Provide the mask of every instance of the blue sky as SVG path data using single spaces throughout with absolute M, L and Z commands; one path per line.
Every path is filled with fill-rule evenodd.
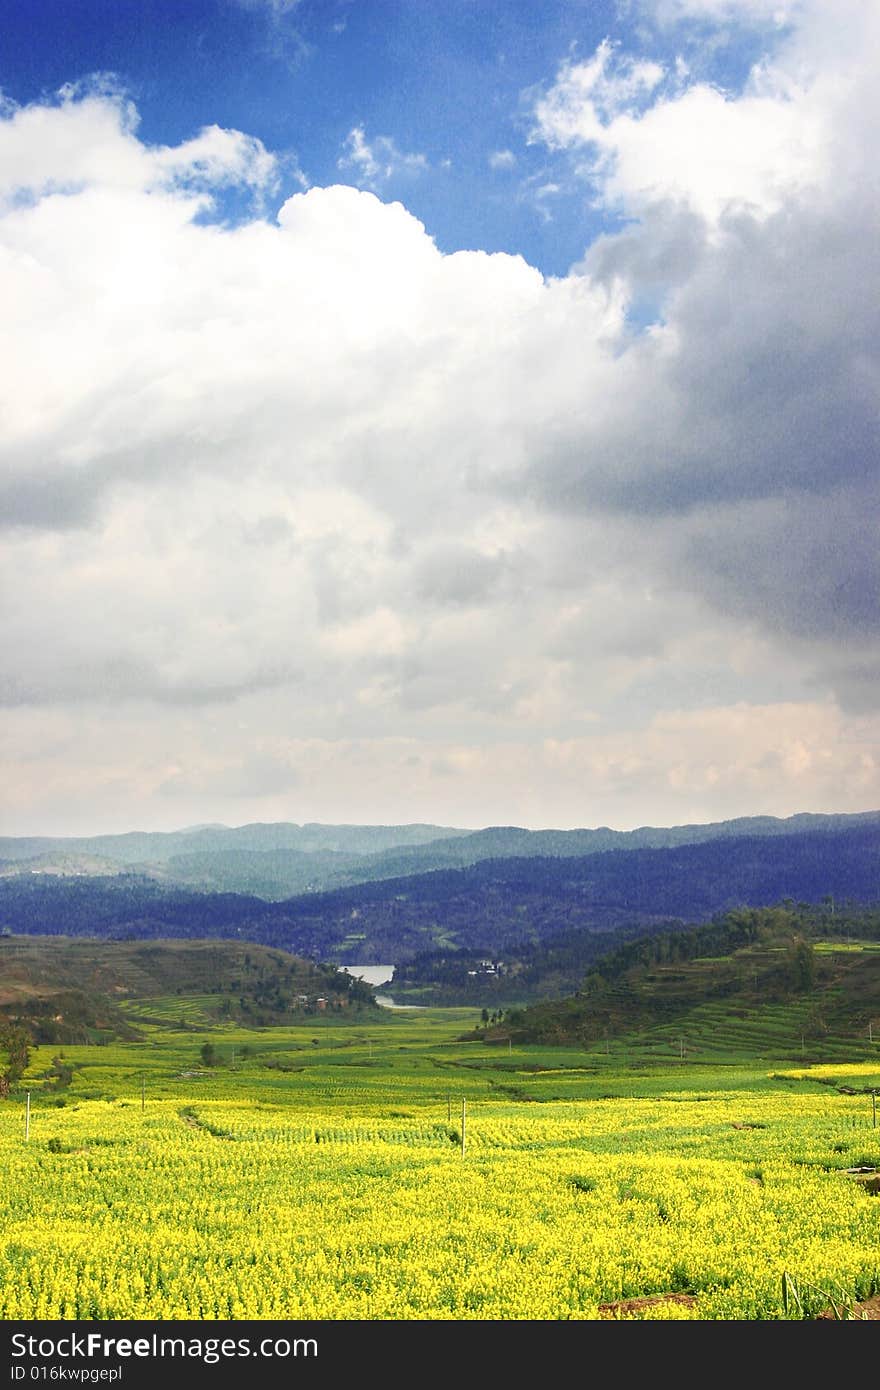
M 879 357 L 876 156 L 880 11 L 857 0 L 623 0 L 605 3 L 298 0 L 7 0 L 0 39 L 0 624 L 4 833 L 63 833 L 258 820 L 623 827 L 880 807 Z
M 645 24 L 645 11 L 609 0 L 548 0 L 539 4 L 454 0 L 422 4 L 412 0 L 306 0 L 290 5 L 251 0 L 13 0 L 4 9 L 1 78 L 7 97 L 29 103 L 96 72 L 114 74 L 138 107 L 141 139 L 155 144 L 179 144 L 210 123 L 245 131 L 291 161 L 280 189 L 295 192 L 297 169 L 313 184 L 369 181 L 362 167 L 341 164 L 352 129 L 363 129 L 366 144 L 392 140 L 391 173 L 374 179 L 385 197 L 401 198 L 446 252 L 466 248 L 519 253 L 547 274 L 564 274 L 598 232 L 618 224 L 614 211 L 597 206 L 559 157 L 531 140 L 533 92 L 547 86 L 564 58 L 590 55 L 605 38 L 632 55 L 648 52 L 672 65 L 682 53 L 700 77 L 730 91 L 740 89 L 767 29 L 729 26 L 720 43 L 700 44 L 698 30 Z

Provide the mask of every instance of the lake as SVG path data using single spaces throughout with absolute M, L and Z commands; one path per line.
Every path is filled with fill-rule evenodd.
M 388 984 L 392 979 L 395 967 L 391 965 L 344 965 L 339 968 L 344 972 L 363 980 L 371 986 L 378 986 Z
M 362 980 L 373 987 L 390 984 L 393 975 L 395 966 L 391 965 L 350 965 L 339 967 L 342 971 Z M 424 1007 L 419 1005 L 397 1005 L 391 996 L 383 994 L 376 994 L 376 1001 L 381 1007 L 412 1010 Z

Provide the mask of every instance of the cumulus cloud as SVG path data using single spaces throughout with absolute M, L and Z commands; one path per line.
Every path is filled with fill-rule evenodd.
M 176 147 L 145 147 L 137 138 L 138 114 L 133 104 L 117 87 L 111 76 L 62 87 L 55 102 L 19 107 L 9 102 L 0 122 L 0 197 L 5 203 L 93 189 L 142 191 L 181 187 L 201 192 L 234 185 L 273 192 L 278 186 L 278 161 L 257 138 L 213 125 L 204 127 L 196 137 Z
M 592 244 L 568 276 L 546 279 L 520 257 L 471 251 L 445 255 L 406 207 L 349 184 L 307 190 L 233 225 L 204 217 L 206 203 L 231 185 L 269 199 L 279 177 L 276 157 L 248 134 L 210 127 L 175 148 L 143 142 L 129 99 L 105 84 L 0 115 L 0 415 L 5 733 L 17 828 L 46 829 L 46 808 L 87 797 L 109 827 L 131 802 L 164 807 L 166 822 L 222 818 L 224 797 L 238 819 L 518 821 L 530 824 L 695 820 L 762 811 L 862 809 L 877 802 L 878 387 L 874 156 L 873 12 L 850 4 L 851 33 L 833 33 L 818 4 L 794 11 L 741 93 L 722 93 L 606 46 L 583 66 L 569 59 L 535 110 L 535 138 L 625 221 Z M 348 155 L 358 182 L 383 184 L 399 155 L 354 128 Z
M 659 64 L 621 56 L 604 40 L 591 59 L 583 62 L 565 61 L 550 89 L 535 102 L 533 138 L 554 150 L 574 150 L 578 155 L 578 172 L 593 183 L 604 202 L 635 214 L 662 202 L 679 203 L 713 223 L 732 208 L 748 209 L 754 215 L 765 215 L 780 208 L 794 194 L 826 178 L 832 168 L 824 102 L 787 70 L 758 67 L 746 91 L 733 98 L 704 83 L 689 83 L 681 91 L 680 72 L 667 73 Z
M 573 146 L 591 141 L 601 147 L 599 180 L 604 196 L 623 206 L 633 219 L 619 235 L 603 237 L 591 247 L 580 270 L 635 306 L 648 304 L 655 323 L 648 333 L 633 334 L 615 364 L 619 407 L 569 420 L 534 473 L 534 483 L 553 504 L 656 514 L 664 519 L 655 541 L 681 583 L 698 586 L 722 609 L 740 612 L 778 636 L 838 643 L 877 639 L 876 535 L 869 519 L 877 509 L 878 406 L 877 309 L 864 287 L 876 279 L 876 187 L 867 176 L 871 145 L 866 136 L 867 113 L 878 108 L 861 55 L 876 40 L 877 14 L 858 4 L 847 7 L 852 29 L 832 35 L 821 7 L 754 73 L 743 95 L 728 98 L 699 87 L 659 99 L 640 115 L 600 121 L 590 92 L 610 59 L 600 51 L 574 99 L 569 67 L 537 115 L 548 138 Z M 690 118 L 707 155 L 682 160 L 683 179 L 664 157 L 655 122 L 670 132 Z M 719 140 L 721 169 L 706 177 L 708 153 L 726 124 L 732 138 Z M 669 141 L 678 159 L 689 143 L 676 136 Z M 734 146 L 745 174 L 724 162 Z

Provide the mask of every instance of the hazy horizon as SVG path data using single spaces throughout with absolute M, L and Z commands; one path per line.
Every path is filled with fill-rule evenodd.
M 34 830 L 2 832 L 2 839 L 89 839 L 129 835 L 168 835 L 192 833 L 209 829 L 234 831 L 260 826 L 294 826 L 298 828 L 319 827 L 327 829 L 346 828 L 366 829 L 423 827 L 443 831 L 474 833 L 496 829 L 561 832 L 582 830 L 587 831 L 609 830 L 619 833 L 650 829 L 672 829 L 742 820 L 758 819 L 789 820 L 805 815 L 830 816 L 861 816 L 880 815 L 880 808 L 867 808 L 859 812 L 844 812 L 829 810 L 810 812 L 795 812 L 788 816 L 775 816 L 770 813 L 757 812 L 752 815 L 725 818 L 715 821 L 671 822 L 637 822 L 630 825 L 613 825 L 603 822 L 576 825 L 524 824 L 506 821 L 474 825 L 454 824 L 431 821 L 396 822 L 370 821 L 326 821 L 310 820 L 248 821 L 231 824 L 227 822 L 211 821 L 169 826 L 131 825 L 121 828 L 45 832 Z

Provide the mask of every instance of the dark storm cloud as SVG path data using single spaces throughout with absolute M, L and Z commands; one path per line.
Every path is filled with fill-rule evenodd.
M 870 489 L 851 489 L 824 497 L 787 497 L 770 504 L 745 505 L 703 522 L 683 543 L 681 554 L 684 567 L 713 601 L 749 617 L 759 613 L 768 630 L 807 640 L 828 641 L 842 648 L 880 638 L 880 550 L 877 543 L 877 520 L 880 515 L 880 482 Z
M 868 232 L 877 212 L 867 191 L 830 209 L 798 204 L 763 220 L 740 213 L 723 220 L 716 244 L 707 247 L 683 221 L 697 258 L 690 276 L 682 260 L 673 269 L 683 283 L 666 295 L 660 336 L 626 337 L 619 362 L 622 391 L 616 409 L 597 427 L 584 420 L 532 467 L 531 484 L 550 506 L 614 513 L 676 527 L 684 543 L 674 562 L 678 574 L 722 609 L 758 619 L 775 633 L 842 642 L 879 630 L 877 521 L 880 455 L 880 300 L 868 291 L 880 272 L 877 245 Z M 628 275 L 633 294 L 656 292 L 663 254 L 650 246 L 653 221 L 598 250 L 595 263 L 602 276 Z

